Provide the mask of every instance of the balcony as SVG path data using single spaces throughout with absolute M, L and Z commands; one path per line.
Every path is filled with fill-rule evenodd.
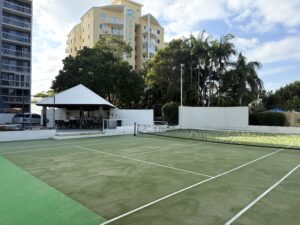
M 30 89 L 30 83 L 26 82 L 13 81 L 9 80 L 0 80 L 0 86 L 5 87 L 3 86 L 8 87 L 19 88 L 23 88 Z
M 26 44 L 30 45 L 31 43 L 31 38 L 18 35 L 14 34 L 8 33 L 3 32 L 3 39 L 24 44 Z
M 151 28 L 150 32 L 150 36 L 155 39 L 159 38 L 160 33 L 159 35 L 156 30 L 152 30 Z M 148 29 L 143 29 L 143 34 L 147 33 L 148 35 Z
M 12 25 L 12 26 L 28 30 L 31 30 L 31 23 L 26 22 L 19 20 L 7 17 L 3 17 L 3 24 Z
M 121 30 L 103 30 L 103 32 L 104 34 L 115 35 L 123 36 L 123 31 Z
M 19 66 L 8 64 L 6 64 L 2 63 L 2 71 L 11 72 L 13 72 L 25 74 L 30 74 L 30 67 Z
M 16 58 L 29 59 L 31 58 L 31 54 L 28 52 L 24 52 L 10 49 L 4 48 L 2 50 L 2 55 L 5 56 L 15 57 Z
M 0 95 L 0 96 L 2 99 L 4 103 L 22 104 L 24 103 L 25 104 L 30 104 L 30 97 L 24 96 L 25 97 L 19 96 L 4 95 Z
M 32 15 L 32 11 L 31 8 L 21 6 L 17 4 L 5 1 L 3 1 L 3 8 L 14 11 L 15 12 L 28 15 L 30 16 Z
M 105 24 L 120 25 L 124 25 L 123 20 L 119 19 L 102 19 L 102 23 Z

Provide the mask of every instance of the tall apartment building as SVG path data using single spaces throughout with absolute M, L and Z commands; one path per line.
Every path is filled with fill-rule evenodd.
M 0 64 L 1 62 L 0 73 L 0 113 L 30 112 L 31 80 L 31 47 L 32 25 L 32 0 L 0 0 L 0 16 L 1 20 L 0 29 L 0 47 L 1 56 Z
M 121 38 L 131 45 L 133 51 L 131 57 L 125 58 L 135 69 L 141 69 L 144 63 L 156 53 L 160 49 L 164 47 L 164 28 L 159 23 L 155 17 L 150 14 L 144 15 L 142 17 L 142 9 L 143 5 L 129 0 L 112 0 L 112 5 L 92 8 L 81 17 L 81 22 L 72 29 L 68 36 L 66 53 L 70 55 L 75 56 L 78 50 L 80 50 L 84 47 L 93 47 L 97 42 L 101 36 L 108 35 L 113 35 Z

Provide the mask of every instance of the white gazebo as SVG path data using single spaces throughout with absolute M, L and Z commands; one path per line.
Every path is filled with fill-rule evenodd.
M 109 119 L 110 110 L 116 107 L 109 102 L 86 87 L 81 84 L 72 88 L 55 95 L 55 96 L 46 98 L 36 104 L 43 107 L 43 127 L 54 127 L 70 129 L 102 129 L 103 125 L 103 119 Z M 47 106 L 51 108 L 47 111 Z

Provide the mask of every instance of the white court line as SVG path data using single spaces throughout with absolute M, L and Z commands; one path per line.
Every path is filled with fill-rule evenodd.
M 173 146 L 175 147 L 169 146 L 163 149 L 159 150 L 150 151 L 140 152 L 135 154 L 127 155 L 127 157 L 135 156 L 140 155 L 149 154 L 157 152 L 170 151 L 174 149 L 183 148 L 195 146 L 199 145 L 198 146 L 200 145 L 198 144 L 193 144 L 193 145 Z
M 215 179 L 233 172 L 247 166 L 256 162 L 260 160 L 275 154 L 279 152 L 284 151 L 284 149 L 280 149 L 280 150 L 270 153 L 254 160 L 244 164 L 240 166 L 223 173 L 200 182 L 196 183 L 195 184 L 175 192 L 158 199 L 142 206 L 128 212 L 117 217 L 111 219 L 105 222 L 100 224 L 100 225 L 104 225 L 109 224 L 120 219 L 137 212 L 148 207 L 160 202 L 164 200 L 172 197 L 176 195 L 191 189 L 200 185 L 208 182 Z
M 178 171 L 192 174 L 206 177 L 210 177 L 211 178 L 212 176 L 205 174 L 195 172 L 178 168 L 173 167 L 148 161 L 140 160 L 141 159 L 132 158 L 125 156 L 118 155 L 110 153 L 105 152 L 98 150 L 87 148 L 86 147 L 74 146 L 75 148 L 84 149 L 82 150 L 87 150 L 95 152 L 112 156 L 129 160 L 134 161 L 135 161 L 151 165 L 155 165 L 156 166 L 161 167 Z
M 80 142 L 68 143 L 70 144 L 52 145 L 48 146 L 48 148 L 37 149 L 31 150 L 19 151 L 11 152 L 7 152 L 1 153 L 0 151 L 0 155 L 15 154 L 19 153 L 34 152 L 44 151 L 57 150 L 54 148 L 59 147 L 75 147 L 72 145 L 77 144 L 83 144 L 87 146 L 92 145 L 104 143 L 104 144 L 117 143 L 123 142 L 126 141 L 130 141 L 133 139 L 117 139 L 117 141 L 109 141 L 111 142 L 104 141 L 98 142 L 100 141 L 88 142 L 84 143 Z M 12 150 L 14 149 L 10 149 L 8 150 Z M 45 147 L 47 146 L 42 146 Z M 143 140 L 142 138 L 141 140 Z M 36 148 L 38 148 L 37 146 Z M 7 150 L 6 148 L 5 150 Z
M 42 145 L 30 146 L 26 146 L 10 148 L 5 148 L 5 150 L 15 150 L 27 148 L 31 149 L 34 148 L 54 147 L 66 146 L 70 146 L 71 147 L 75 144 L 83 144 L 100 143 L 106 143 L 107 140 L 103 140 L 104 138 L 108 138 L 106 137 L 98 137 L 99 140 L 91 141 L 80 141 L 82 142 L 77 141 L 68 143 L 64 143 L 52 145 L 49 142 L 49 145 Z M 122 137 L 122 139 L 121 140 L 120 136 L 115 137 L 109 136 L 107 137 L 112 137 L 108 139 L 112 139 L 115 138 L 119 141 L 124 140 L 137 140 L 139 139 L 134 139 L 133 137 L 129 139 L 127 137 L 126 139 Z M 141 138 L 144 140 L 148 138 L 140 137 Z M 62 140 L 65 141 L 70 141 L 68 140 Z M 95 138 L 90 138 L 93 139 L 97 139 Z M 32 141 L 34 141 L 33 139 Z M 112 141 L 111 143 L 113 143 Z
M 243 209 L 231 219 L 227 222 L 226 221 L 225 225 L 230 225 L 234 222 L 247 211 L 252 207 L 259 201 L 263 198 L 270 192 L 283 182 L 286 179 L 300 167 L 300 164 L 293 169 L 287 174 L 272 186 L 263 193 L 252 202 Z

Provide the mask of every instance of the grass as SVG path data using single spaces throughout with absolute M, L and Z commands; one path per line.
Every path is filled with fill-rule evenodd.
M 223 224 L 300 163 L 300 151 L 286 150 L 275 153 L 278 149 L 210 143 L 171 138 L 121 136 L 76 140 L 53 141 L 55 140 L 3 143 L 0 147 L 0 168 L 7 168 L 4 176 L 0 174 L 0 181 L 6 185 L 0 185 L 0 195 L 5 192 L 5 197 L 0 196 L 0 216 L 5 225 L 16 224 L 48 224 L 57 225 L 64 224 L 93 225 L 114 218 L 160 198 L 216 176 L 227 171 L 231 172 L 172 196 L 113 222 L 110 224 L 159 224 L 186 225 L 184 224 L 210 225 Z M 234 224 L 253 225 L 251 224 L 295 225 L 300 223 L 300 217 L 298 211 L 300 207 L 300 171 L 297 171 L 237 220 Z

